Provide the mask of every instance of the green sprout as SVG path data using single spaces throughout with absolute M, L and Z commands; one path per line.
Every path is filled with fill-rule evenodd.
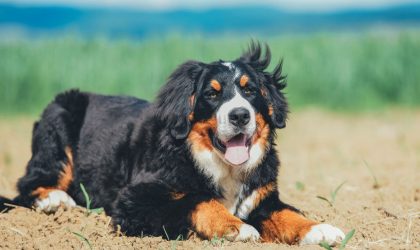
M 71 231 L 71 233 L 77 236 L 81 241 L 86 243 L 90 250 L 92 250 L 92 246 L 88 239 L 80 233 L 75 232 Z
M 305 190 L 305 186 L 304 183 L 300 182 L 301 181 L 296 181 L 295 185 L 296 189 L 300 191 L 304 191 Z
M 91 208 L 92 198 L 91 200 L 83 184 L 81 183 L 80 182 L 80 187 L 84 196 L 86 202 L 86 206 L 87 214 L 88 215 L 92 213 L 100 214 L 105 210 L 102 208 Z
M 355 232 L 355 229 L 353 229 L 346 234 L 344 239 L 342 240 L 338 249 L 340 250 L 344 250 L 348 242 L 353 236 Z M 319 244 L 319 245 L 324 248 L 328 250 L 332 250 L 332 248 L 327 242 L 323 241 Z
M 374 180 L 374 184 L 373 187 L 374 189 L 378 189 L 380 186 L 375 174 L 374 173 L 370 166 L 369 165 L 365 160 L 363 160 L 364 164 L 369 171 L 371 175 Z
M 332 208 L 334 203 L 336 199 L 336 197 L 338 192 L 345 183 L 347 181 L 342 182 L 334 191 L 331 191 L 330 196 L 332 198 L 328 199 L 326 197 L 320 196 L 316 196 L 317 198 L 325 201 L 326 201 Z

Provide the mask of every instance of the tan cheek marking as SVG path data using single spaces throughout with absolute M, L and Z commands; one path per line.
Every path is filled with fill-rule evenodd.
M 61 172 L 56 186 L 54 187 L 40 187 L 33 191 L 31 195 L 37 196 L 41 198 L 44 198 L 48 197 L 49 192 L 56 190 L 61 190 L 66 192 L 68 189 L 73 180 L 73 156 L 71 148 L 67 146 L 65 149 L 65 153 L 67 158 L 67 163 L 63 164 L 63 168 Z
M 270 132 L 270 129 L 268 124 L 264 119 L 262 115 L 263 114 L 258 113 L 256 114 L 256 118 L 257 128 L 256 133 L 253 138 L 253 144 L 257 143 L 261 143 L 264 148 L 267 145 Z
M 208 132 L 210 129 L 214 132 L 216 132 L 217 125 L 217 121 L 215 117 L 213 117 L 209 119 L 209 120 L 197 122 L 194 124 L 188 137 L 188 139 L 194 149 L 195 150 L 199 151 L 206 150 L 212 150 L 213 146 L 209 135 Z
M 191 112 L 188 116 L 188 120 L 191 121 L 193 121 L 194 117 L 194 112 Z
M 288 209 L 283 210 L 274 212 L 269 218 L 262 222 L 261 231 L 261 237 L 264 242 L 278 242 L 291 244 L 295 244 L 299 242 L 310 230 L 312 226 L 318 224 L 318 223 L 310 220 L 295 212 Z
M 240 85 L 241 87 L 245 87 L 247 84 L 249 80 L 249 77 L 246 75 L 242 75 L 240 79 Z
M 221 85 L 218 81 L 213 79 L 212 81 L 211 79 L 211 86 L 214 90 L 219 91 L 221 91 Z
M 216 200 L 212 199 L 212 200 L 200 203 L 196 207 L 192 213 L 191 216 L 192 225 L 195 231 L 202 237 L 206 239 L 211 239 L 215 236 L 220 237 L 228 237 L 235 238 L 239 233 L 240 228 L 243 223 L 240 219 L 232 215 L 221 203 Z

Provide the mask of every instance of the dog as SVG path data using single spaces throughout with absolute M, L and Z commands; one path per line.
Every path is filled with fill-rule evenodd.
M 275 146 L 276 130 L 285 128 L 289 105 L 282 91 L 286 86 L 286 79 L 282 72 L 282 60 L 271 73 L 267 70 L 272 55 L 267 44 L 264 49 L 258 42 L 251 42 L 249 48 L 236 60 L 207 63 L 192 61 L 185 62 L 173 72 L 152 103 L 132 97 L 120 96 L 107 96 L 71 90 L 57 95 L 45 109 L 40 120 L 33 126 L 32 156 L 27 166 L 25 175 L 19 179 L 17 186 L 19 194 L 15 199 L 1 201 L 39 209 L 48 213 L 56 211 L 59 206 L 72 207 L 78 205 L 85 206 L 86 202 L 81 189 L 81 183 L 92 198 L 92 207 L 101 207 L 112 217 L 114 225 L 127 235 L 165 236 L 175 240 L 181 234 L 185 240 L 192 232 L 204 239 L 211 239 L 216 236 L 235 241 L 283 242 L 289 244 L 319 244 L 322 240 L 332 245 L 345 237 L 341 230 L 328 224 L 323 224 L 307 219 L 295 208 L 282 202 L 279 198 L 277 178 L 280 163 Z

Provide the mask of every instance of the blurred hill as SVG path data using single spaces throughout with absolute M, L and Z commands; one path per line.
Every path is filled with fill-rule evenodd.
M 61 35 L 68 32 L 85 37 L 106 36 L 104 37 L 144 38 L 152 36 L 159 36 L 171 33 L 211 35 L 219 34 L 264 35 L 276 35 L 286 33 L 303 33 L 321 31 L 359 31 L 383 28 L 420 27 L 420 4 L 403 5 L 377 9 L 355 9 L 332 12 L 289 12 L 271 7 L 251 6 L 209 9 L 203 10 L 181 10 L 159 11 L 135 10 L 116 8 L 112 9 L 100 8 L 81 8 L 57 6 L 27 6 L 7 4 L 0 4 L 0 37 L 27 36 Z

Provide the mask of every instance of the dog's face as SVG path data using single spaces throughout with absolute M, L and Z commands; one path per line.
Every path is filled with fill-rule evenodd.
M 199 140 L 194 140 L 194 133 L 207 134 L 212 147 L 207 147 L 208 150 L 214 151 L 225 163 L 236 166 L 239 166 L 248 162 L 251 156 L 260 158 L 262 153 L 260 148 L 258 154 L 249 155 L 252 147 L 256 144 L 261 143 L 262 148 L 266 147 L 267 138 L 262 138 L 263 142 L 259 141 L 263 129 L 268 130 L 269 126 L 265 121 L 269 119 L 269 104 L 262 94 L 261 87 L 258 77 L 251 69 L 247 69 L 246 65 L 239 62 L 221 62 L 223 61 L 208 65 L 208 73 L 204 76 L 201 90 L 195 94 L 197 98 L 192 119 L 198 124 L 208 123 L 211 128 L 207 131 L 198 131 L 201 127 L 194 124 L 190 138 L 190 143 L 196 147 L 201 143 Z M 257 124 L 257 117 L 263 120 L 262 124 Z M 258 159 L 250 159 L 254 161 Z
M 220 61 L 208 64 L 196 62 L 189 62 L 183 65 L 173 73 L 167 85 L 160 94 L 158 100 L 166 104 L 165 109 L 172 104 L 172 117 L 166 122 L 172 122 L 172 134 L 179 139 L 187 138 L 194 159 L 201 165 L 216 163 L 245 171 L 251 170 L 260 163 L 270 145 L 275 128 L 284 128 L 287 111 L 287 104 L 283 95 L 279 90 L 285 86 L 284 77 L 281 76 L 281 63 L 272 73 L 264 72 L 270 60 L 270 54 L 267 47 L 265 58 L 261 59 L 261 50 L 259 45 L 252 44 L 249 51 L 237 60 L 230 62 Z

